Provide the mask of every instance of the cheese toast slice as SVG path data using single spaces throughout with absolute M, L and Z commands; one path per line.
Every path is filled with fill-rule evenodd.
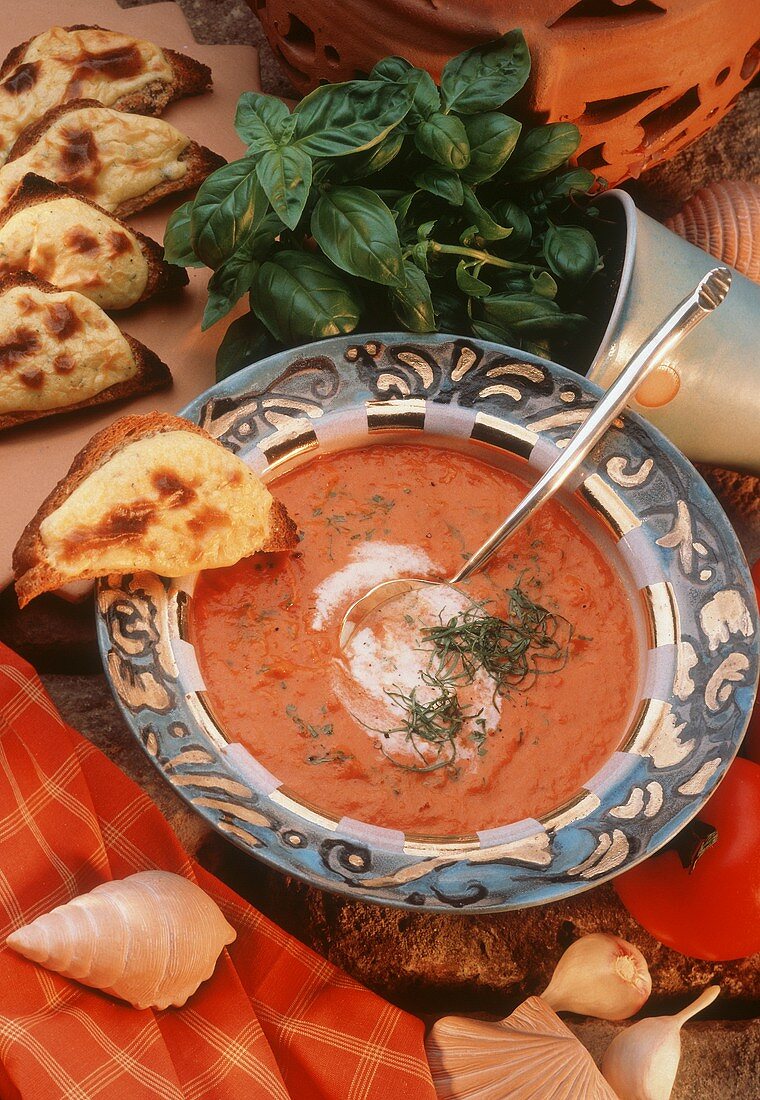
M 225 163 L 225 159 L 193 141 L 164 120 L 113 110 L 93 100 L 76 100 L 50 110 L 39 121 L 25 130 L 16 142 L 6 163 L 0 169 L 0 208 L 8 202 L 26 174 L 32 172 L 85 195 L 106 210 L 124 217 L 141 210 L 169 194 L 197 187 L 209 174 Z
M 204 92 L 211 87 L 211 74 L 208 67 L 182 54 L 124 34 L 95 26 L 76 25 L 67 27 L 54 27 L 12 49 L 0 68 L 0 165 L 4 161 L 20 132 L 39 119 L 51 108 L 73 99 L 92 98 L 121 110 L 158 116 L 169 102 L 180 97 Z
M 174 578 L 204 569 L 228 566 L 259 551 L 292 550 L 298 543 L 297 529 L 287 513 L 244 462 L 200 428 L 175 416 L 156 414 L 123 417 L 93 437 L 75 459 L 67 475 L 50 494 L 24 532 L 12 555 L 16 590 L 21 607 L 39 594 L 75 581 L 111 574 L 147 571 Z
M 126 309 L 154 295 L 186 285 L 189 280 L 185 269 L 165 263 L 161 246 L 84 197 L 30 172 L 24 178 L 10 202 L 0 212 L 0 274 L 16 271 L 27 271 L 63 289 L 78 291 L 106 310 Z
M 172 381 L 169 369 L 153 352 L 126 334 L 93 302 L 77 292 L 63 291 L 27 273 L 0 276 L 0 431 L 41 418 L 111 402 L 169 387 Z

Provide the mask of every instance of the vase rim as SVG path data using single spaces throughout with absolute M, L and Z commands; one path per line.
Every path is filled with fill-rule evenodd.
M 587 377 L 594 378 L 607 357 L 615 334 L 618 330 L 621 317 L 631 284 L 635 259 L 637 236 L 637 208 L 631 196 L 621 189 L 616 188 L 598 195 L 598 200 L 616 199 L 622 207 L 626 224 L 626 237 L 622 268 L 617 292 L 611 314 L 600 344 L 587 373 Z

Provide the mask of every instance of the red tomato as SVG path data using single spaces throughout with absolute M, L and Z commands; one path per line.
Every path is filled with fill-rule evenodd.
M 743 756 L 760 764 L 760 692 L 755 703 L 741 751 Z M 751 570 L 758 602 L 760 606 L 760 558 Z
M 719 833 L 716 842 L 704 851 L 691 871 L 684 867 L 679 854 L 673 850 L 662 851 L 616 879 L 614 885 L 625 906 L 638 922 L 662 943 L 688 956 L 711 961 L 721 961 L 745 957 L 760 952 L 760 765 L 738 758 L 731 766 L 725 778 L 698 815 L 698 821 L 711 825 Z

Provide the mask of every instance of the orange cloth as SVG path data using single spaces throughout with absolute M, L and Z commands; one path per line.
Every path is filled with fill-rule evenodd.
M 139 1100 L 146 1097 L 195 1100 L 272 1100 L 435 1100 L 424 1052 L 422 1023 L 364 988 L 274 925 L 188 857 L 155 805 L 96 748 L 63 723 L 31 667 L 0 644 L 0 1020 L 0 1096 L 5 1100 L 90 1100 Z M 214 974 L 181 1010 L 141 1011 L 28 962 L 3 945 L 12 930 L 104 881 L 154 867 L 174 871 L 194 880 L 215 899 L 239 936 L 221 955 Z

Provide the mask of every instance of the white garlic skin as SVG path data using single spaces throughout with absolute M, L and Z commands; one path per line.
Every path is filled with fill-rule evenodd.
M 5 944 L 26 958 L 56 972 L 129 1002 L 137 1008 L 180 1006 L 212 975 L 220 952 L 237 937 L 234 929 L 228 924 L 218 906 L 199 886 L 180 876 L 165 871 L 149 871 L 104 883 L 11 933 Z
M 556 1012 L 570 1012 L 612 1021 L 626 1019 L 638 1012 L 650 995 L 652 984 L 646 960 L 638 948 L 617 936 L 606 933 L 593 933 L 576 940 L 563 954 L 542 997 Z
M 670 1017 L 654 1017 L 640 1021 L 627 1028 L 614 1038 L 604 1055 L 601 1068 L 604 1077 L 621 1100 L 670 1100 L 680 1061 L 681 1051 L 680 1031 L 686 1021 L 713 1002 L 720 992 L 720 987 L 714 986 L 709 988 L 694 1002 L 680 1013 Z

